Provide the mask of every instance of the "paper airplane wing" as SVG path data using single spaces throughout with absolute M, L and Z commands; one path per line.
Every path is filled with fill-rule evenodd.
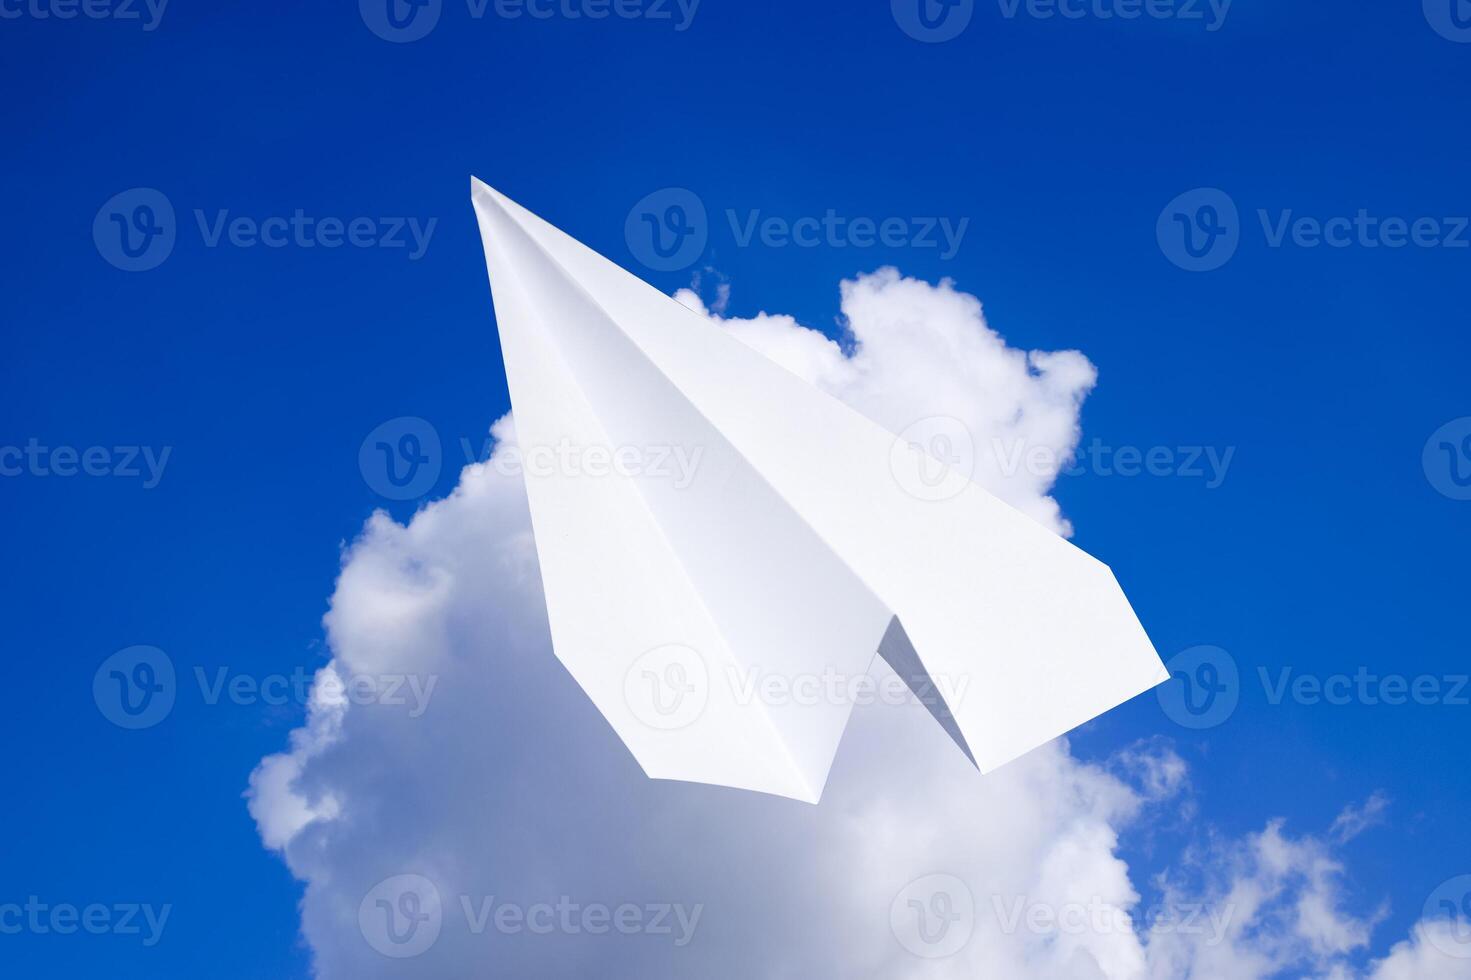
M 473 178 L 472 194 L 486 254 L 555 652 L 651 777 L 711 783 L 817 802 L 859 687 L 877 651 L 897 670 L 982 771 L 989 771 L 1169 678 L 1109 568 L 972 483 L 938 502 L 905 491 L 940 463 L 897 443 L 895 436 Z

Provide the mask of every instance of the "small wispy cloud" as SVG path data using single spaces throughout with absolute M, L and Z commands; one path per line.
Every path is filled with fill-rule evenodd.
M 1350 804 L 1337 816 L 1330 829 L 1330 835 L 1341 844 L 1353 839 L 1367 830 L 1384 822 L 1386 812 L 1390 804 L 1388 797 L 1381 792 L 1375 792 L 1361 805 Z

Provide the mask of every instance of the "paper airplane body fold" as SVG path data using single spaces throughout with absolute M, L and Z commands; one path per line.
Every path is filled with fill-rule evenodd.
M 904 469 L 940 466 L 922 453 L 898 451 L 892 434 L 477 180 L 471 182 L 489 273 L 555 653 L 651 777 L 724 785 L 817 803 L 853 704 L 852 694 L 878 654 L 888 662 L 981 770 L 989 771 L 1169 678 L 1109 568 L 971 482 L 939 502 L 913 495 Z

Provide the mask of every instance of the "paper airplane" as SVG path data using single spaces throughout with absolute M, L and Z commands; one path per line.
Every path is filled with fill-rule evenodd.
M 981 771 L 986 773 L 1169 678 L 1110 568 L 966 479 L 944 500 L 913 493 L 943 465 L 474 178 L 471 190 L 486 256 L 555 653 L 651 777 L 723 785 L 817 803 L 853 704 L 876 654 L 884 657 Z M 655 463 L 698 460 L 692 476 Z

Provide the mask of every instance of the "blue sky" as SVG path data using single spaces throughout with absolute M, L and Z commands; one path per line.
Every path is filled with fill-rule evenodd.
M 242 797 L 250 771 L 302 721 L 302 704 L 207 703 L 193 676 L 289 677 L 327 662 L 321 624 L 342 554 L 375 506 L 406 520 L 419 502 L 386 499 L 363 477 L 358 448 L 375 425 L 405 415 L 429 420 L 445 442 L 434 498 L 455 486 L 462 437 L 477 442 L 509 405 L 467 185 L 472 172 L 664 290 L 727 281 L 732 317 L 778 311 L 839 337 L 837 282 L 885 265 L 980 296 L 990 323 L 1016 348 L 1082 349 L 1100 372 L 1082 413 L 1083 444 L 1234 451 L 1219 487 L 1188 476 L 1064 475 L 1055 492 L 1083 547 L 1112 564 L 1163 657 L 1203 643 L 1227 650 L 1240 670 L 1239 705 L 1220 725 L 1192 732 L 1144 695 L 1074 736 L 1083 759 L 1160 734 L 1189 762 L 1201 816 L 1228 835 L 1250 832 L 1272 816 L 1321 832 L 1347 804 L 1387 796 L 1387 821 L 1345 845 L 1352 907 L 1389 906 L 1374 948 L 1406 934 L 1432 889 L 1471 868 L 1463 817 L 1471 798 L 1464 752 L 1471 706 L 1273 703 L 1260 675 L 1464 675 L 1469 501 L 1457 498 L 1448 468 L 1471 460 L 1421 453 L 1439 427 L 1469 415 L 1466 298 L 1471 246 L 1466 100 L 1471 48 L 1417 5 L 1233 2 L 1222 21 L 1169 18 L 1046 18 L 981 1 L 957 38 L 925 44 L 905 34 L 887 2 L 799 5 L 703 0 L 691 16 L 588 19 L 481 16 L 449 0 L 429 35 L 405 44 L 380 39 L 350 2 L 288 9 L 172 0 L 157 22 L 36 16 L 56 5 L 0 0 L 7 131 L 0 446 L 108 447 L 169 451 L 160 477 L 43 475 L 36 465 L 0 478 L 8 531 L 0 584 L 15 684 L 0 729 L 9 745 L 0 901 L 171 904 L 165 938 L 152 948 L 127 935 L 0 935 L 8 975 L 305 977 L 311 960 L 297 932 L 301 886 L 261 844 Z M 112 653 L 141 643 L 165 650 L 180 673 L 176 705 L 162 724 L 130 732 L 104 718 L 93 698 L 93 674 Z M 794 221 L 833 213 L 848 218 L 967 221 L 958 250 L 826 240 L 815 248 L 739 239 L 754 214 Z M 125 272 L 93 240 L 99 208 L 132 188 L 157 188 L 175 211 L 173 248 L 155 269 Z M 670 186 L 690 189 L 706 209 L 705 247 L 687 268 L 652 270 L 624 229 L 636 201 Z M 1166 205 L 1197 188 L 1219 188 L 1236 208 L 1236 252 L 1211 272 L 1181 269 Z M 290 216 L 369 220 L 363 239 L 398 238 L 405 247 L 208 244 L 219 218 Z M 1431 219 L 1438 246 L 1387 247 L 1377 231 L 1340 248 L 1274 232 L 1295 219 L 1353 217 Z M 1140 881 L 1168 862 L 1169 846 L 1154 838 L 1124 845 Z M 1196 197 L 1178 212 L 1204 221 Z

